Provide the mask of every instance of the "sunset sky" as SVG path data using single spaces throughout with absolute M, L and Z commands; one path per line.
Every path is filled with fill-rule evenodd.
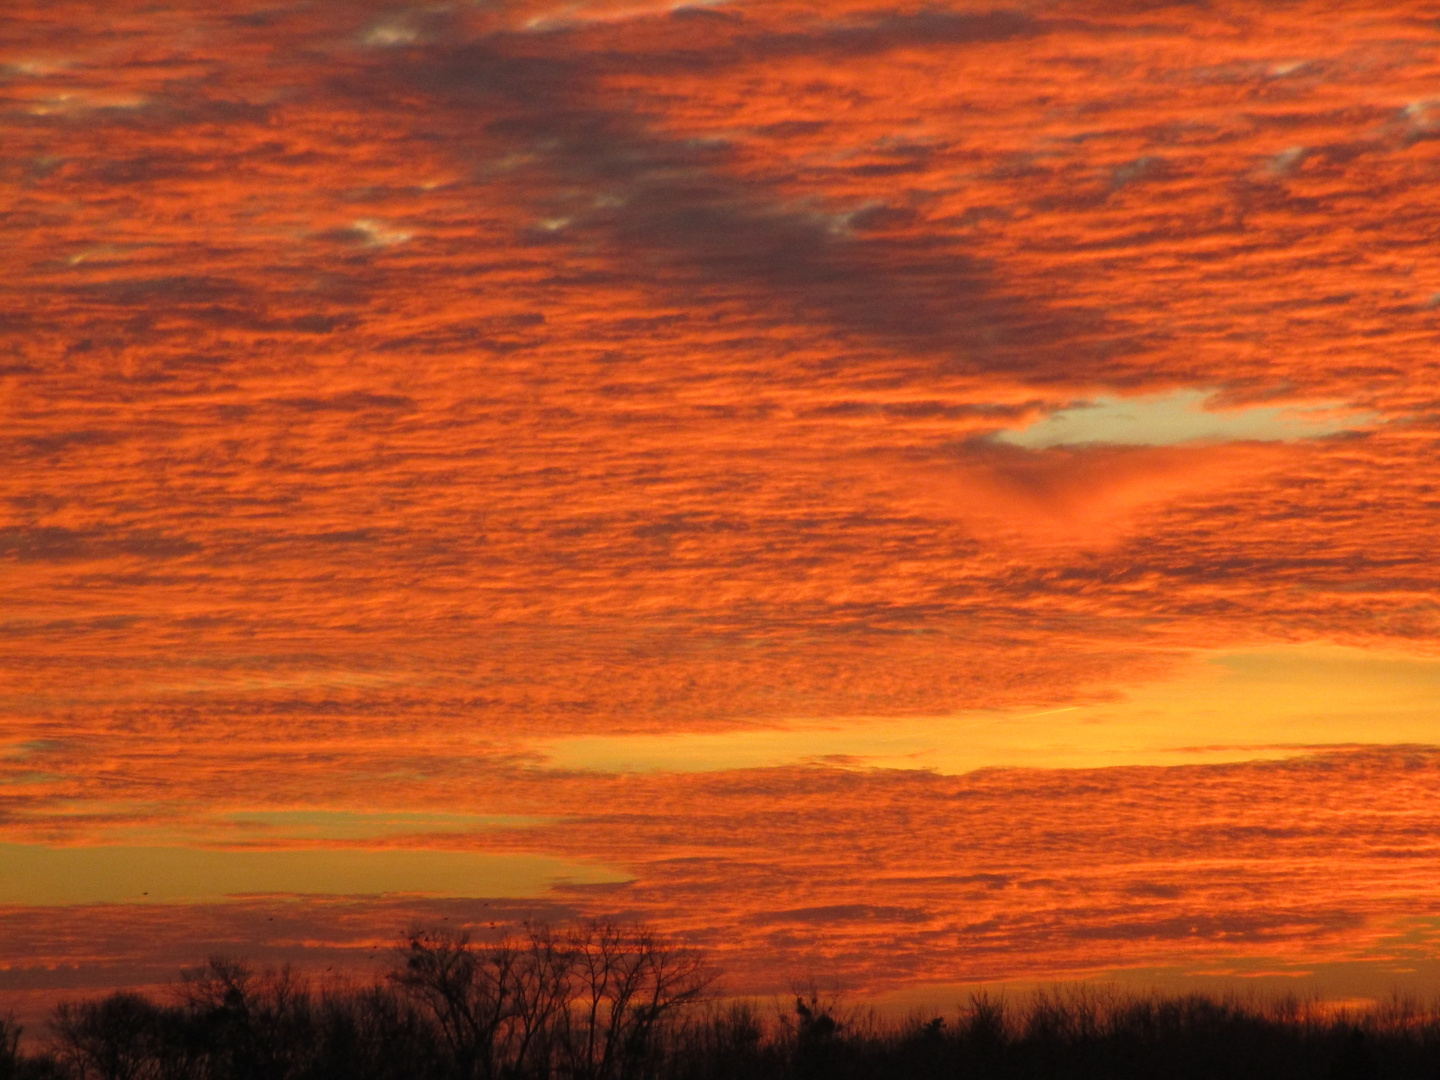
M 18 0 L 0 19 L 0 1009 L 108 987 L 157 985 L 210 952 L 369 974 L 411 922 L 496 928 L 524 918 L 642 920 L 708 948 L 734 992 L 768 994 L 813 977 L 875 1001 L 950 1000 L 956 987 L 1087 979 L 1195 988 L 1241 985 L 1357 998 L 1440 985 L 1440 7 L 1418 3 L 777 0 L 468 0 L 431 4 L 249 0 L 124 3 Z

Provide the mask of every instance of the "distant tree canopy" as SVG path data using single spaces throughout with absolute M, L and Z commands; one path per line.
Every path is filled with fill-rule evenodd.
M 888 1025 L 871 1013 L 843 1010 L 811 989 L 767 1016 L 751 1002 L 706 997 L 712 974 L 700 953 L 643 929 L 593 921 L 567 930 L 536 925 L 498 942 L 477 943 L 462 935 L 419 929 L 405 937 L 389 975 L 372 985 L 312 987 L 289 970 L 257 973 L 243 963 L 218 957 L 184 974 L 168 1005 L 129 991 L 59 1006 L 37 1052 L 25 1054 L 15 1023 L 0 1016 L 0 1080 L 1128 1080 L 1289 1080 L 1374 1080 L 1440 1077 L 1440 1011 L 1397 1002 L 1359 1015 L 1301 1006 L 1290 1000 L 1264 1006 L 1195 996 L 1178 998 L 1107 996 L 1081 990 L 1036 995 L 1018 1006 L 987 996 L 973 997 L 953 1021 L 928 1014 Z
M 653 1073 L 663 1037 L 699 999 L 712 977 L 699 953 L 640 928 L 593 922 L 564 931 L 533 925 L 522 935 L 484 944 L 440 931 L 417 930 L 409 934 L 386 981 L 363 989 L 312 991 L 288 969 L 258 975 L 243 963 L 220 957 L 183 974 L 176 1005 L 163 1005 L 126 991 L 93 1001 L 62 1004 L 53 1015 L 50 1054 L 22 1060 L 13 1023 L 0 1028 L 0 1078 L 61 1076 L 84 1080 L 272 1080 L 346 1078 L 468 1080 L 539 1077 L 569 1080 L 635 1080 Z

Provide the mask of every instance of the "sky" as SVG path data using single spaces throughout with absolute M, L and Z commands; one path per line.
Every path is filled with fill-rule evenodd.
M 733 993 L 776 993 L 811 978 L 873 1001 L 945 1001 L 962 987 L 1089 979 L 1193 989 L 1240 986 L 1361 997 L 1440 986 L 1440 220 L 1440 9 L 1419 3 L 780 0 L 400 3 L 221 0 L 142 4 L 20 0 L 0 21 L 0 1004 L 34 1009 L 60 995 L 160 984 L 213 951 L 365 975 L 415 921 L 497 932 L 526 918 L 640 920 L 709 949 Z

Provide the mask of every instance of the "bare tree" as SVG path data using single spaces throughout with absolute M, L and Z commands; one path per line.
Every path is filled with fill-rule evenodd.
M 525 963 L 520 967 L 513 1021 L 509 1031 L 508 1059 L 515 1073 L 543 1076 L 548 1074 L 555 1056 L 558 1021 L 568 1009 L 574 985 L 573 957 L 567 941 L 557 938 L 548 926 L 530 924 L 524 942 Z
M 564 1017 L 568 1025 L 565 1045 L 569 1075 L 576 1080 L 631 1080 L 640 1074 L 650 1056 L 658 1030 L 672 1016 L 701 997 L 711 978 L 700 955 L 666 940 L 646 928 L 623 929 L 611 923 L 591 921 L 571 934 L 572 963 L 577 983 L 574 998 Z
M 0 1080 L 13 1080 L 20 1071 L 21 1059 L 19 1044 L 22 1029 L 12 1014 L 0 1016 Z
M 464 1080 L 495 1080 L 509 1076 L 564 1076 L 576 1080 L 632 1080 L 653 1052 L 656 1036 L 668 1018 L 699 997 L 709 980 L 699 955 L 643 929 L 623 929 L 607 923 L 589 923 L 561 937 L 544 926 L 530 925 L 523 937 L 480 946 L 466 938 L 428 931 L 413 931 L 402 950 L 403 964 L 391 977 L 430 1016 L 449 1051 L 456 1075 Z
M 317 1020 L 308 986 L 288 966 L 258 974 L 242 962 L 221 956 L 212 956 L 203 967 L 182 972 L 181 994 L 183 1015 L 198 1053 L 204 1056 L 206 1073 L 245 1080 L 279 1080 L 302 1073 L 314 1052 L 314 1036 Z
M 477 946 L 465 934 L 458 937 L 435 931 L 413 931 L 402 951 L 403 965 L 391 976 L 396 984 L 418 1002 L 435 1023 L 451 1055 L 459 1078 L 489 1080 L 528 1069 L 533 1061 L 552 1056 L 557 1016 L 564 1012 L 571 991 L 571 953 L 567 942 L 557 942 L 551 930 L 531 926 L 524 938 Z
M 140 994 L 120 992 L 95 1001 L 64 1003 L 57 1007 L 52 1023 L 57 1056 L 69 1072 L 79 1080 L 160 1080 L 165 1074 L 159 1056 L 155 1053 L 156 1031 L 161 1019 L 161 1009 Z

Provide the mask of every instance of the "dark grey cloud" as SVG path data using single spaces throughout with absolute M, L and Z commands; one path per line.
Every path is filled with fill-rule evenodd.
M 1130 895 L 1140 897 L 1149 897 L 1159 899 L 1178 899 L 1185 891 L 1178 886 L 1147 882 L 1139 882 L 1125 887 L 1124 892 Z
M 779 31 L 758 24 L 742 12 L 722 9 L 682 8 L 668 14 L 669 21 L 692 29 L 687 38 L 677 34 L 663 51 L 639 54 L 602 44 L 588 48 L 592 63 L 609 65 L 644 65 L 649 71 L 710 71 L 801 57 L 839 62 L 883 55 L 898 49 L 975 45 L 1039 36 L 1049 31 L 1053 25 L 1020 11 L 957 12 L 933 9 L 910 12 L 879 10 L 839 19 L 817 21 L 800 29 Z M 562 42 L 577 35 L 563 28 L 548 35 Z
M 124 437 L 123 433 L 117 431 L 100 429 L 82 429 L 73 431 L 53 432 L 45 435 L 27 436 L 17 440 L 22 447 L 36 455 L 47 456 L 78 447 L 101 447 L 111 445 L 121 441 Z
M 325 397 L 311 396 L 275 399 L 274 404 L 303 412 L 357 412 L 377 410 L 412 410 L 416 408 L 416 400 L 404 395 L 378 394 L 367 391 L 353 391 Z
M 794 196 L 736 169 L 726 146 L 661 135 L 630 111 L 606 104 L 599 79 L 612 63 L 601 54 L 563 51 L 564 34 L 536 45 L 537 35 L 498 35 L 457 45 L 437 45 L 390 55 L 337 84 L 343 94 L 382 107 L 403 92 L 423 91 L 426 101 L 416 123 L 454 146 L 457 157 L 505 146 L 525 161 L 492 181 L 517 191 L 536 217 L 528 241 L 557 252 L 550 284 L 583 287 L 585 274 L 572 280 L 566 261 L 596 245 L 610 254 L 605 275 L 612 281 L 635 281 L 684 299 L 704 295 L 707 307 L 737 300 L 762 322 L 796 323 L 964 370 L 1047 367 L 1063 345 L 1069 363 L 1092 347 L 1105 316 L 1017 295 L 997 285 L 991 266 L 932 236 L 883 230 L 911 214 L 903 208 L 868 206 L 851 218 L 845 208 L 797 204 Z M 1033 29 L 1025 19 L 937 14 L 824 32 L 786 46 L 823 53 L 836 34 L 848 49 L 897 47 L 905 40 L 976 40 Z M 1124 338 L 1109 334 L 1104 350 L 1125 349 Z M 701 35 L 695 48 L 711 48 Z M 919 146 L 904 154 L 929 154 Z
M 10 559 L 22 562 L 63 562 L 96 558 L 135 557 L 150 559 L 170 559 L 192 554 L 200 550 L 200 546 L 192 541 L 153 530 L 120 531 L 112 528 L 71 529 L 57 526 L 0 526 L 0 559 Z
M 1257 942 L 1269 939 L 1288 941 L 1362 927 L 1367 922 L 1361 913 L 1343 910 L 1320 912 L 1306 910 L 1295 912 L 1275 911 L 1253 914 L 1238 913 L 1222 915 L 1198 912 L 1150 920 L 1131 920 L 1119 917 L 1112 923 L 1073 925 L 1066 930 L 1067 936 L 1082 940 L 1168 940 L 1202 938 L 1237 942 Z
M 873 921 L 915 923 L 927 921 L 933 916 L 921 909 L 904 907 L 860 904 L 841 904 L 773 911 L 758 912 L 745 917 L 742 921 L 750 925 L 766 925 L 792 923 L 819 925 Z

